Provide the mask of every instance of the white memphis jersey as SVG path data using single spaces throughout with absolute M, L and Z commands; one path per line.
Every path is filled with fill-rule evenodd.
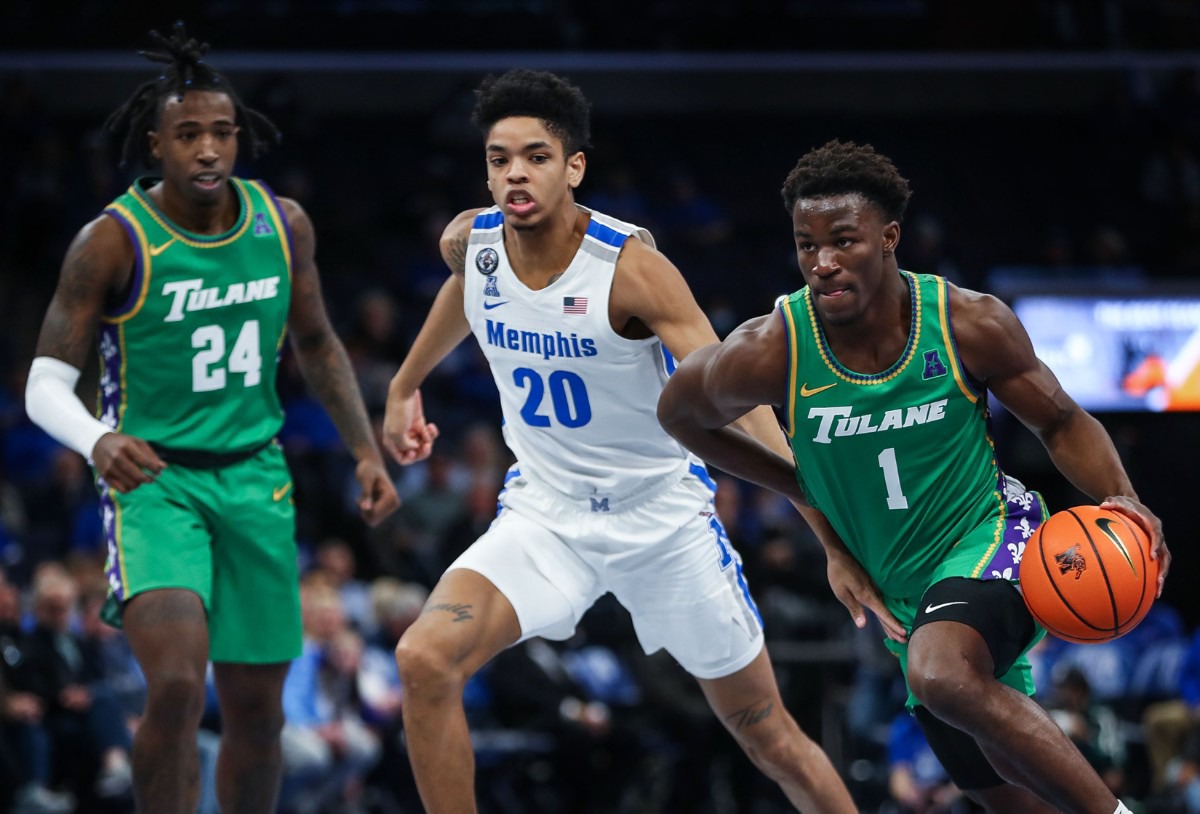
M 531 290 L 518 279 L 509 264 L 504 245 L 502 212 L 494 206 L 476 216 L 468 242 L 464 285 L 465 315 L 489 363 L 501 399 L 505 440 L 517 459 L 520 472 L 569 497 L 623 500 L 646 488 L 651 482 L 686 473 L 694 458 L 661 428 L 656 416 L 658 398 L 675 363 L 657 337 L 641 340 L 624 339 L 611 328 L 609 301 L 618 256 L 625 241 L 634 233 L 653 246 L 649 232 L 593 211 L 584 240 L 562 276 L 542 290 Z

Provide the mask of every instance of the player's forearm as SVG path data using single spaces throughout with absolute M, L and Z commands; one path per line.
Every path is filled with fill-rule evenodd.
M 755 438 L 784 458 L 790 460 L 792 456 L 792 452 L 786 437 L 770 407 L 760 406 L 741 417 L 735 422 L 736 426 Z
M 1109 435 L 1099 421 L 1085 411 L 1075 410 L 1058 428 L 1040 435 L 1056 467 L 1076 488 L 1098 502 L 1110 496 L 1126 496 L 1137 499 L 1137 495 Z
M 827 556 L 840 553 L 853 558 L 844 542 L 829 522 L 825 515 L 817 509 L 806 502 L 792 501 L 793 505 L 812 529 L 814 535 L 826 551 Z
M 725 472 L 782 495 L 791 500 L 803 503 L 805 499 L 796 479 L 790 462 L 745 432 L 730 426 L 711 429 L 677 416 L 675 420 L 662 420 L 663 428 L 684 446 L 707 463 Z
M 316 339 L 298 342 L 294 345 L 299 369 L 335 425 L 343 442 L 356 460 L 382 459 L 350 360 L 341 341 L 331 333 Z
M 459 344 L 470 334 L 470 327 L 463 310 L 463 291 L 461 279 L 453 274 L 439 292 L 419 333 L 390 386 L 391 392 L 402 397 L 411 396 L 421 385 L 432 370 Z
M 59 442 L 89 458 L 98 440 L 113 429 L 95 418 L 87 409 L 74 391 L 81 373 L 77 368 L 59 359 L 40 355 L 32 363 L 28 378 L 25 396 L 27 413 L 31 420 Z

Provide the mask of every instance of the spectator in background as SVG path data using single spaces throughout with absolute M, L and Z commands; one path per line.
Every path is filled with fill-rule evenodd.
M 1200 732 L 1200 629 L 1192 635 L 1180 672 L 1178 692 L 1179 697 L 1150 704 L 1143 713 L 1142 724 L 1147 754 L 1151 770 L 1151 789 L 1157 792 L 1166 789 L 1168 769 L 1173 760 L 1185 754 L 1185 747 L 1196 752 L 1195 757 L 1200 758 L 1200 751 L 1195 750 L 1200 741 L 1189 746 L 1189 742 L 1200 737 L 1195 733 Z
M 33 594 L 34 625 L 23 646 L 24 663 L 14 677 L 14 686 L 36 695 L 44 712 L 42 722 L 50 737 L 55 776 L 63 777 L 81 801 L 121 797 L 131 790 L 130 736 L 120 705 L 106 683 L 102 666 L 92 659 L 85 644 L 71 629 L 78 596 L 77 586 L 66 570 L 56 564 L 45 564 L 35 576 Z
M 402 745 L 402 716 L 403 690 L 393 650 L 400 637 L 420 614 L 428 595 L 427 588 L 412 582 L 405 582 L 389 577 L 380 577 L 372 582 L 370 589 L 370 602 L 375 622 L 376 633 L 366 644 L 358 677 L 358 689 L 364 720 L 379 737 L 381 748 L 379 763 L 368 779 L 373 780 L 383 794 L 388 795 L 399 810 L 420 810 L 420 801 L 410 772 L 396 769 L 406 765 L 407 758 Z
M 75 810 L 75 797 L 69 793 L 51 789 L 53 764 L 49 734 L 42 725 L 46 707 L 41 698 L 34 693 L 19 689 L 15 683 L 26 666 L 26 642 L 20 626 L 20 599 L 17 589 L 0 575 L 0 781 L 0 810 L 11 810 L 33 814 L 66 814 Z
M 408 583 L 388 577 L 381 577 L 373 582 L 370 589 L 370 602 L 375 622 L 376 636 L 366 642 L 359 682 L 360 694 L 369 721 L 385 733 L 398 734 L 401 727 L 400 716 L 403 696 L 399 673 L 393 653 L 396 642 L 420 614 L 428 595 L 427 589 L 415 583 Z
M 318 545 L 315 557 L 316 567 L 328 580 L 332 588 L 338 593 L 343 613 L 349 623 L 366 638 L 375 633 L 375 621 L 370 602 L 370 590 L 368 584 L 357 577 L 357 561 L 353 550 L 347 542 L 339 538 L 327 538 Z
M 347 627 L 339 627 L 320 647 L 308 649 L 293 663 L 284 686 L 284 706 L 286 721 L 283 732 L 284 762 L 284 781 L 279 806 L 290 814 L 315 814 L 331 806 L 356 802 L 361 798 L 363 779 L 380 757 L 379 737 L 365 724 L 358 686 L 358 679 L 363 653 L 363 640 L 357 632 Z M 320 601 L 336 602 L 331 594 Z
M 957 285 L 965 284 L 958 265 L 949 254 L 945 242 L 945 229 L 940 219 L 933 215 L 928 213 L 916 216 L 906 230 L 906 239 L 903 252 L 905 267 L 919 273 L 935 274 L 946 278 Z
M 383 289 L 374 288 L 361 294 L 356 303 L 356 311 L 354 323 L 346 340 L 346 348 L 353 364 L 368 411 L 373 413 L 383 410 L 391 377 L 404 355 L 405 350 L 403 338 L 400 333 L 396 302 L 393 296 Z
M 422 488 L 406 499 L 396 514 L 396 544 L 420 565 L 423 573 L 435 575 L 441 574 L 439 548 L 440 543 L 464 510 L 464 495 L 455 485 L 455 476 L 460 468 L 458 462 L 449 454 L 435 450 L 426 461 L 427 478 Z
M 1120 723 L 1112 707 L 1094 700 L 1086 674 L 1080 668 L 1071 667 L 1055 680 L 1055 691 L 1048 708 L 1052 718 L 1071 739 L 1115 795 L 1119 797 L 1126 792 L 1124 765 L 1126 752 L 1125 740 L 1120 730 Z

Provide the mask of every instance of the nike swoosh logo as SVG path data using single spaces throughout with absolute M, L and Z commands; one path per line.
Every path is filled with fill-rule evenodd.
M 952 601 L 935 605 L 931 604 L 926 607 L 925 613 L 932 613 L 948 606 L 962 604 L 969 604 L 965 601 Z
M 800 389 L 800 394 L 802 398 L 806 398 L 827 390 L 836 386 L 837 382 L 811 389 L 807 385 L 807 383 L 803 384 Z
M 508 303 L 510 301 L 502 301 L 498 302 L 485 302 L 483 306 L 485 310 L 490 310 L 498 307 Z
M 1108 518 L 1099 518 L 1094 521 L 1096 526 L 1099 527 L 1103 534 L 1115 545 L 1126 560 L 1136 576 L 1137 570 L 1134 564 L 1130 553 L 1125 544 L 1117 534 L 1110 528 L 1113 524 L 1112 520 Z
M 291 481 L 283 486 L 273 489 L 272 495 L 275 502 L 279 501 L 288 493 L 292 486 Z
M 170 240 L 158 246 L 149 246 L 149 253 L 151 257 L 156 257 L 160 255 L 177 240 L 174 236 Z

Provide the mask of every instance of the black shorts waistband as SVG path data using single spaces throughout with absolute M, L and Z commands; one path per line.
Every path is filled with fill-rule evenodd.
M 150 441 L 151 447 L 166 463 L 196 469 L 220 469 L 244 461 L 254 456 L 271 444 L 274 439 L 269 440 L 246 450 L 222 453 L 203 450 L 166 447 Z

